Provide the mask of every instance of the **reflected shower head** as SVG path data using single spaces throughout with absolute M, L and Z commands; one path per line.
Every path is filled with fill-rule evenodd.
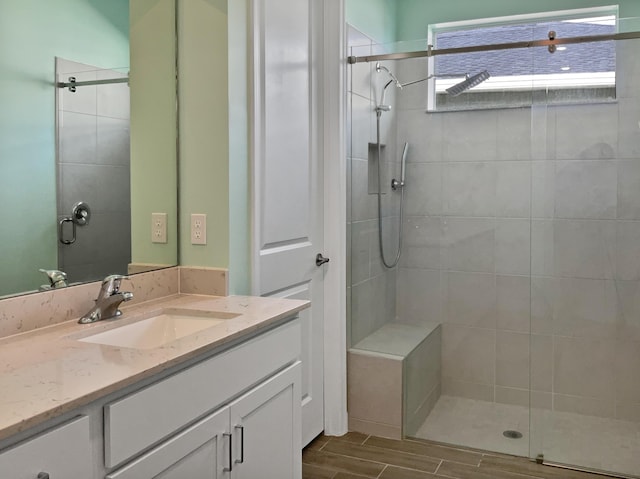
M 453 96 L 457 96 L 466 91 L 476 86 L 490 78 L 490 73 L 486 70 L 485 70 L 473 76 L 467 78 L 461 82 L 451 87 L 446 90 L 449 95 Z
M 377 106 L 375 110 L 377 114 L 381 114 L 383 112 L 387 112 L 391 110 L 391 105 L 385 105 L 385 97 L 387 88 L 393 83 L 397 88 L 402 89 L 402 85 L 393 73 L 386 67 L 377 62 L 376 65 L 376 72 L 379 73 L 383 71 L 387 73 L 391 79 L 384 85 L 379 105 Z
M 395 84 L 398 88 L 402 89 L 402 85 L 393 73 L 386 67 L 380 64 L 380 62 L 376 62 L 376 72 L 379 73 L 384 70 L 391 78 Z

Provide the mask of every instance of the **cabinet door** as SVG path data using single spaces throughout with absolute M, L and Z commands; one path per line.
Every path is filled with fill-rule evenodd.
M 8 450 L 0 453 L 0 479 L 36 479 L 40 473 L 48 474 L 51 479 L 82 478 L 90 478 L 92 474 L 92 453 L 90 445 L 90 436 L 89 419 L 85 415 L 64 425 L 43 433 Z
M 229 427 L 229 408 L 223 408 L 158 446 L 138 459 L 118 470 L 108 475 L 106 479 L 185 479 L 189 478 L 200 479 L 215 479 L 229 476 L 224 471 L 230 464 L 230 436 L 226 434 Z
M 234 479 L 276 478 L 281 479 L 301 479 L 301 408 L 300 395 L 301 363 L 297 362 L 237 400 L 229 406 L 231 414 L 231 426 L 233 433 L 233 455 L 234 461 L 232 475 Z

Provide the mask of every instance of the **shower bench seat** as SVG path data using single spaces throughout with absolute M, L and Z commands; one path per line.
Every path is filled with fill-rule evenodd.
M 441 325 L 433 322 L 416 325 L 394 322 L 386 324 L 360 341 L 348 351 L 347 368 L 349 430 L 369 434 L 397 439 L 413 435 L 422 424 L 439 398 L 441 389 Z

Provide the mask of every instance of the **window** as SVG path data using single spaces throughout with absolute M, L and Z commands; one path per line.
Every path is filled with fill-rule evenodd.
M 614 41 L 560 45 L 553 54 L 547 47 L 539 47 L 441 55 L 430 58 L 430 71 L 435 73 L 435 80 L 429 83 L 429 110 L 446 110 L 520 106 L 531 105 L 538 97 L 552 103 L 607 101 L 615 99 L 616 54 Z M 442 24 L 430 25 L 428 41 L 435 50 L 548 39 L 549 31 L 556 31 L 556 39 L 611 34 L 617 33 L 618 7 L 595 8 L 506 17 Z M 491 74 L 489 79 L 458 97 L 447 95 L 445 90 L 461 80 L 460 74 L 474 75 L 485 70 Z

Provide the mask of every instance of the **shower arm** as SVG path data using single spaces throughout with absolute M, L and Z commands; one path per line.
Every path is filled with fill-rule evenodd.
M 418 83 L 422 82 L 427 81 L 434 78 L 456 78 L 463 77 L 468 80 L 469 76 L 469 73 L 462 73 L 458 74 L 433 74 L 428 76 L 428 77 L 408 82 L 400 84 L 402 88 Z

